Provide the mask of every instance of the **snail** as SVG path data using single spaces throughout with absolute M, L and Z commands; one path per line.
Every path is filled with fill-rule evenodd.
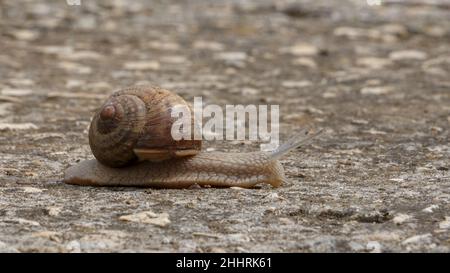
M 171 109 L 175 106 L 185 107 L 191 111 L 191 107 L 179 96 L 169 91 L 158 87 L 148 86 L 141 86 L 119 90 L 112 94 L 96 113 L 92 120 L 89 131 L 89 143 L 93 154 L 96 159 L 86 160 L 68 168 L 65 172 L 64 182 L 70 184 L 96 186 L 122 186 L 176 188 L 186 188 L 196 184 L 201 186 L 230 187 L 234 186 L 248 188 L 261 183 L 266 183 L 278 188 L 286 179 L 283 168 L 278 159 L 293 149 L 317 136 L 320 132 L 312 133 L 305 129 L 271 152 L 228 153 L 222 152 L 206 152 L 201 150 L 201 140 L 174 140 L 171 135 L 171 129 L 174 119 L 171 115 Z

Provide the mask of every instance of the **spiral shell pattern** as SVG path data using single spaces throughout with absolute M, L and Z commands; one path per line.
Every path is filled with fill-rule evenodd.
M 154 86 L 143 86 L 124 89 L 113 93 L 94 116 L 89 131 L 89 142 L 92 152 L 99 162 L 110 167 L 120 167 L 128 165 L 138 160 L 148 159 L 156 161 L 177 157 L 179 151 L 201 151 L 201 140 L 183 140 L 175 141 L 171 136 L 171 128 L 175 119 L 171 117 L 171 109 L 175 106 L 184 105 L 190 109 L 189 105 L 179 96 L 169 91 Z

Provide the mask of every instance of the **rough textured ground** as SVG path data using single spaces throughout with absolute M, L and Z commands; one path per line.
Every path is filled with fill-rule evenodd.
M 390 1 L 382 6 L 370 6 L 364 1 L 203 1 L 83 1 L 81 6 L 69 6 L 63 1 L 0 1 L 0 251 L 23 252 L 159 251 L 206 252 L 223 251 L 328 252 L 343 251 L 376 252 L 409 251 L 450 252 L 450 149 L 449 145 L 450 99 L 450 1 Z M 200 94 L 206 103 L 280 104 L 281 114 L 281 138 L 285 139 L 296 130 L 309 123 L 329 130 L 313 144 L 293 152 L 282 160 L 290 182 L 275 190 L 266 185 L 253 190 L 221 189 L 159 190 L 153 189 L 76 187 L 61 183 L 64 169 L 80 160 L 92 158 L 87 139 L 87 130 L 92 113 L 113 90 L 138 83 L 153 83 L 177 92 L 189 101 Z M 250 151 L 258 149 L 258 143 L 218 142 L 204 145 L 223 151 Z

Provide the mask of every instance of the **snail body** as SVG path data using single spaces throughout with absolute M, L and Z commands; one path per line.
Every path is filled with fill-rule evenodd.
M 174 141 L 170 134 L 173 121 L 169 110 L 176 105 L 189 106 L 182 98 L 166 90 L 155 87 L 136 87 L 117 91 L 107 100 L 93 118 L 89 132 L 89 142 L 93 153 L 96 159 L 83 161 L 67 169 L 65 173 L 64 182 L 70 184 L 96 186 L 124 186 L 174 188 L 186 188 L 195 184 L 202 186 L 229 187 L 235 186 L 248 188 L 261 183 L 266 183 L 276 187 L 280 186 L 286 179 L 283 168 L 278 159 L 293 149 L 315 137 L 318 133 L 312 134 L 305 129 L 272 152 L 229 153 L 201 151 L 201 140 L 186 140 Z
M 87 160 L 66 170 L 65 182 L 69 184 L 96 186 L 125 186 L 171 188 L 186 188 L 195 184 L 202 186 L 227 187 L 236 186 L 248 188 L 260 183 L 268 183 L 277 188 L 285 180 L 284 171 L 279 161 L 270 160 L 268 154 L 258 152 L 252 153 L 234 153 L 202 152 L 194 156 L 157 162 L 144 161 L 124 168 L 113 168 L 103 165 L 95 160 Z

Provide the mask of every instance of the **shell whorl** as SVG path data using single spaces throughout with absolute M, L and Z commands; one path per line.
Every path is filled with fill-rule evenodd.
M 106 165 L 113 167 L 120 167 L 128 165 L 138 160 L 153 160 L 157 161 L 176 157 L 196 154 L 201 148 L 201 140 L 183 140 L 175 141 L 171 136 L 171 127 L 175 120 L 171 115 L 171 109 L 175 106 L 184 105 L 190 107 L 181 97 L 169 91 L 157 87 L 145 86 L 143 87 L 133 87 L 121 90 L 112 94 L 95 115 L 91 123 L 89 134 L 89 143 L 92 151 L 97 160 Z

